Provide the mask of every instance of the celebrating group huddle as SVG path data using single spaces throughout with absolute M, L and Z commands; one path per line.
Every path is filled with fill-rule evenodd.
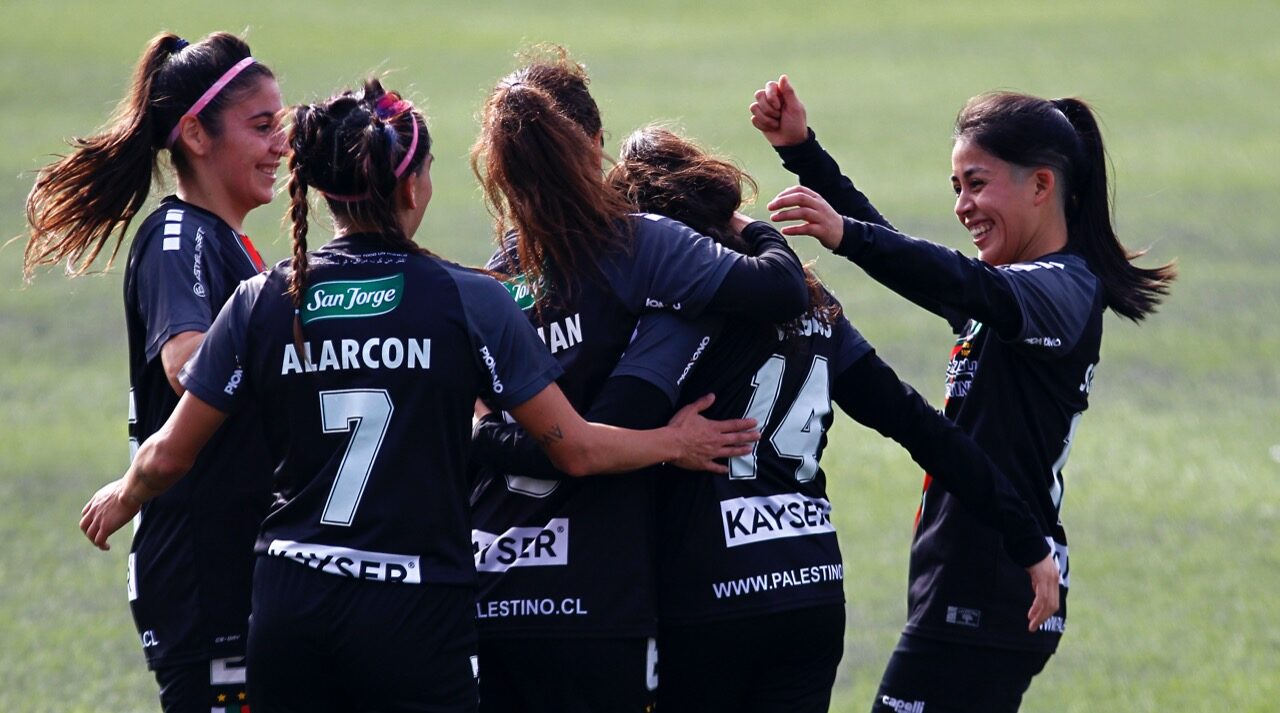
M 82 272 L 115 234 L 117 251 L 167 148 L 178 187 L 142 223 L 131 243 L 125 275 L 133 464 L 85 505 L 80 527 L 97 546 L 137 515 L 127 592 L 164 710 L 591 711 L 826 711 L 844 644 L 844 574 L 821 462 L 834 402 L 857 421 L 900 443 L 927 472 L 911 554 L 909 620 L 870 708 L 874 711 L 1013 711 L 1065 631 L 1068 573 L 1063 468 L 1092 383 L 1106 308 L 1137 321 L 1155 309 L 1174 276 L 1173 266 L 1139 269 L 1113 233 L 1101 136 L 1087 104 L 1004 93 L 973 98 L 957 117 L 952 161 L 957 216 L 973 236 L 978 259 L 897 232 L 821 147 L 786 76 L 757 91 L 750 119 L 800 181 L 767 204 L 781 230 L 738 212 L 751 177 L 671 130 L 649 126 L 630 135 L 606 173 L 601 119 L 584 68 L 556 47 L 532 53 L 488 95 L 471 160 L 494 222 L 499 247 L 483 270 L 458 266 L 414 242 L 432 195 L 431 138 L 424 114 L 374 79 L 323 102 L 283 109 L 278 84 L 241 39 L 220 32 L 191 44 L 168 32 L 151 40 L 113 125 L 43 171 L 28 200 L 27 268 L 63 262 Z M 811 235 L 885 286 L 950 322 L 958 336 L 949 361 L 942 414 L 897 377 L 847 319 L 839 302 L 791 251 L 782 235 Z M 271 201 L 279 163 L 287 160 L 293 257 L 268 269 L 240 227 L 248 212 Z M 325 203 L 335 232 L 318 249 L 308 248 L 311 203 Z

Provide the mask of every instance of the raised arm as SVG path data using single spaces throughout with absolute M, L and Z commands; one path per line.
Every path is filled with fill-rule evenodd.
M 709 301 L 707 309 L 715 313 L 748 315 L 767 322 L 782 323 L 799 316 L 809 308 L 809 300 L 803 264 L 777 229 L 763 221 L 753 221 L 741 214 L 735 214 L 734 223 L 751 250 L 751 256 L 734 263 Z
M 785 168 L 798 176 L 801 184 L 816 191 L 841 215 L 891 228 L 893 227 L 846 175 L 842 173 L 837 163 L 818 142 L 814 133 L 807 123 L 807 113 L 788 77 L 783 75 L 776 81 L 771 81 L 755 93 L 755 101 L 750 108 L 752 125 L 761 131 L 782 160 Z
M 1008 338 L 1018 335 L 1023 323 L 1021 307 L 1005 275 L 1000 270 L 941 245 L 909 236 L 881 226 L 841 216 L 816 192 L 801 185 L 784 190 L 767 205 L 775 222 L 799 222 L 782 228 L 784 235 L 807 235 L 817 238 L 825 247 L 859 265 L 874 279 L 913 302 L 947 319 L 956 329 L 968 318 L 978 319 Z
M 832 397 L 850 417 L 903 445 L 915 462 L 927 471 L 939 485 L 953 494 L 982 521 L 1002 533 L 1004 548 L 1013 560 L 1028 571 L 1036 596 L 1028 616 L 1032 632 L 1059 608 L 1058 570 L 1044 529 L 1032 514 L 1031 508 L 980 447 L 958 427 L 935 410 L 872 351 L 861 358 L 835 378 Z

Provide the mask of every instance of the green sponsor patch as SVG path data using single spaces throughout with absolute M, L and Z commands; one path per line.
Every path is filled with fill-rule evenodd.
M 389 313 L 398 306 L 403 292 L 404 278 L 403 273 L 371 280 L 321 282 L 311 286 L 306 291 L 301 318 L 303 325 L 324 319 L 369 317 Z
M 522 274 L 502 282 L 503 285 L 511 295 L 518 307 L 522 310 L 527 310 L 533 306 L 535 302 L 533 292 L 527 284 L 526 277 Z

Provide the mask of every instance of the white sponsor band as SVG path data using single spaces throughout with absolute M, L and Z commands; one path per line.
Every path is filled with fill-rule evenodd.
M 720 502 L 722 516 L 721 521 L 727 548 L 783 538 L 833 533 L 835 529 L 830 517 L 832 506 L 828 500 L 820 498 L 810 498 L 798 493 L 788 493 L 779 495 L 730 499 Z
M 416 584 L 421 583 L 420 558 L 416 556 L 377 552 L 340 547 L 283 540 L 274 540 L 268 548 L 268 555 L 285 557 L 325 573 L 359 579 Z
M 473 551 L 477 572 L 502 572 L 514 567 L 541 566 L 566 566 L 569 560 L 569 518 L 553 518 L 543 527 L 514 527 L 498 535 L 480 530 L 472 530 Z

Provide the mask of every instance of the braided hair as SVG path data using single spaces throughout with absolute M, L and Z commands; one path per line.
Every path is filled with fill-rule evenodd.
M 288 188 L 290 203 L 287 214 L 293 242 L 292 268 L 288 290 L 296 308 L 301 306 L 308 276 L 307 238 L 309 219 L 308 189 L 315 188 L 324 198 L 336 222 L 373 227 L 372 236 L 389 249 L 417 254 L 431 254 L 407 236 L 397 217 L 396 188 L 405 176 L 418 174 L 429 154 L 431 141 L 423 115 L 397 93 L 385 90 L 377 79 L 370 78 L 359 90 L 348 91 L 317 104 L 295 106 L 287 138 L 290 151 Z

